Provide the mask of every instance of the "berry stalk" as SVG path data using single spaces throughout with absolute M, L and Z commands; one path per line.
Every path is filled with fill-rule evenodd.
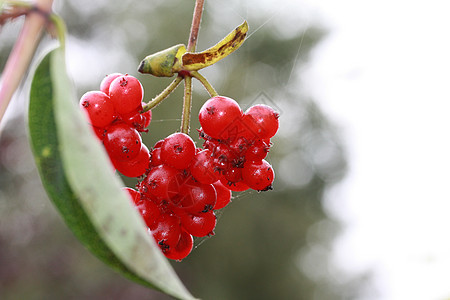
M 211 97 L 214 97 L 219 95 L 212 85 L 209 82 L 206 78 L 197 71 L 191 71 L 190 73 L 192 76 L 193 77 L 200 81 L 207 91 Z
M 184 80 L 185 80 L 184 94 L 183 105 L 182 115 L 181 128 L 181 132 L 187 134 L 189 134 L 190 124 L 190 119 L 192 103 L 192 79 L 190 76 L 186 76 Z

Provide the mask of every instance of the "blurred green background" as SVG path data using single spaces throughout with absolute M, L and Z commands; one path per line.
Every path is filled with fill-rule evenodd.
M 184 261 L 172 264 L 191 292 L 201 299 L 355 299 L 370 288 L 370 271 L 355 276 L 347 274 L 334 265 L 332 259 L 332 244 L 340 229 L 340 224 L 328 215 L 324 206 L 324 193 L 345 176 L 346 168 L 345 151 L 336 125 L 331 123 L 312 99 L 302 91 L 301 70 L 308 62 L 309 53 L 327 32 L 320 24 L 301 22 L 296 11 L 302 9 L 290 1 L 267 2 L 207 0 L 197 49 L 202 50 L 213 45 L 245 19 L 250 24 L 249 38 L 236 53 L 202 72 L 221 94 L 237 99 L 243 109 L 255 103 L 264 103 L 275 107 L 281 114 L 281 126 L 268 159 L 277 173 L 273 191 L 261 193 L 253 192 L 236 193 L 231 204 L 219 213 L 215 236 L 196 240 L 195 250 Z M 86 251 L 66 227 L 45 195 L 29 149 L 25 119 L 29 82 L 25 82 L 10 108 L 9 119 L 3 126 L 0 137 L 0 299 L 169 299 L 169 297 L 135 284 L 119 276 Z M 69 31 L 67 56 L 69 69 L 80 97 L 85 91 L 97 89 L 104 75 L 114 72 L 128 73 L 138 77 L 144 85 L 146 102 L 157 94 L 172 80 L 140 75 L 136 70 L 141 59 L 147 55 L 179 43 L 187 43 L 194 0 L 138 1 L 81 1 L 56 1 L 55 9 L 65 19 Z M 150 132 L 142 136 L 149 147 L 160 139 L 179 129 L 182 100 L 182 87 L 154 110 Z M 3 67 L 21 24 L 19 20 L 6 26 L 0 33 L 0 70 Z M 191 136 L 196 140 L 197 112 L 208 95 L 196 81 L 194 87 L 193 120 L 191 126 Z M 49 38 L 44 38 L 38 53 L 53 43 Z M 137 181 L 125 178 L 125 183 L 132 187 Z

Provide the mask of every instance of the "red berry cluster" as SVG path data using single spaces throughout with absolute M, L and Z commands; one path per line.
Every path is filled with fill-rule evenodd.
M 174 133 L 162 140 L 157 142 L 151 151 L 150 168 L 145 177 L 137 186 L 137 190 L 128 190 L 146 223 L 162 251 L 168 258 L 180 260 L 186 257 L 192 249 L 193 243 L 193 236 L 202 237 L 215 234 L 213 231 L 216 225 L 215 211 L 224 207 L 231 201 L 231 191 L 218 180 L 212 182 L 209 178 L 205 180 L 204 176 L 196 176 L 202 174 L 201 165 L 195 163 L 198 157 L 204 157 L 204 150 L 196 147 L 194 141 L 187 135 L 183 133 Z
M 193 249 L 193 236 L 200 237 L 213 235 L 216 224 L 216 211 L 226 206 L 231 200 L 231 191 L 241 191 L 251 189 L 262 191 L 271 189 L 274 178 L 274 172 L 271 166 L 265 159 L 271 145 L 271 139 L 278 130 L 278 114 L 267 105 L 256 105 L 251 107 L 244 113 L 235 100 L 219 96 L 210 99 L 204 104 L 199 113 L 199 120 L 201 125 L 200 136 L 204 141 L 203 148 L 197 148 L 191 137 L 183 133 L 174 133 L 156 143 L 150 152 L 142 142 L 139 132 L 144 131 L 151 121 L 151 113 L 142 113 L 142 87 L 137 79 L 131 76 L 116 73 L 107 76 L 101 83 L 100 90 L 86 93 L 80 100 L 81 107 L 86 112 L 97 135 L 103 142 L 113 164 L 123 175 L 130 177 L 142 177 L 135 189 L 125 188 L 165 256 L 171 259 L 180 260 L 186 257 Z
M 265 191 L 271 189 L 274 178 L 274 171 L 270 164 L 264 159 L 269 151 L 271 144 L 270 138 L 274 136 L 279 126 L 278 113 L 268 106 L 260 104 L 252 106 L 244 113 L 235 100 L 226 97 L 218 96 L 210 99 L 200 108 L 199 120 L 202 127 L 199 131 L 201 137 L 205 140 L 204 147 L 208 153 L 201 164 L 216 172 L 204 172 L 213 177 L 218 179 L 232 191 L 243 191 L 249 188 L 260 191 Z
M 139 80 L 132 76 L 118 73 L 114 73 L 105 77 L 101 83 L 99 91 L 90 91 L 84 94 L 80 100 L 80 106 L 87 115 L 94 130 L 97 136 L 102 142 L 115 168 L 124 175 L 130 177 L 138 177 L 144 174 L 148 168 L 149 154 L 149 150 L 142 142 L 140 132 L 145 132 L 151 120 L 151 110 L 141 114 L 142 109 L 143 89 Z

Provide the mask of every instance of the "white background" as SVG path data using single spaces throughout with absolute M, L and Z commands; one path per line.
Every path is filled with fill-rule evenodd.
M 328 116 L 342 128 L 342 134 L 347 148 L 350 167 L 349 174 L 342 183 L 328 194 L 327 201 L 330 214 L 345 222 L 347 229 L 337 241 L 335 247 L 335 261 L 347 270 L 356 272 L 369 268 L 374 269 L 375 281 L 381 299 L 444 299 L 450 297 L 450 192 L 449 188 L 450 170 L 450 1 L 404 1 L 312 0 L 301 3 L 308 7 L 309 16 L 320 20 L 330 32 L 315 50 L 309 67 L 302 77 L 306 86 Z

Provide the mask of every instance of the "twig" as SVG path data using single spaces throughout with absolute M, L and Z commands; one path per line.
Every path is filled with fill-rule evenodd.
M 18 87 L 30 63 L 40 39 L 43 30 L 47 22 L 47 18 L 42 13 L 32 10 L 26 17 L 26 18 L 19 36 L 10 54 L 0 79 L 0 122 L 1 122 L 7 107 L 15 91 Z M 36 5 L 41 11 L 50 12 L 53 0 L 37 0 Z
M 181 132 L 188 134 L 190 127 L 190 120 L 192 101 L 192 78 L 190 74 L 187 74 L 184 79 L 185 81 L 184 95 L 181 126 Z M 200 26 L 203 9 L 204 4 L 205 0 L 196 0 L 190 32 L 187 49 L 188 52 L 194 52 L 196 48 Z
M 192 24 L 191 26 L 187 49 L 188 52 L 193 52 L 195 51 L 199 32 L 202 15 L 204 3 L 205 0 L 197 0 L 196 3 L 194 10 Z

